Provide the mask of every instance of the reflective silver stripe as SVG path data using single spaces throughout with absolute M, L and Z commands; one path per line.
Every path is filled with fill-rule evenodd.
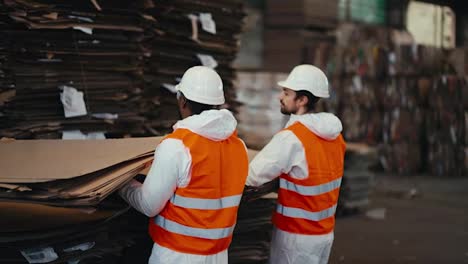
M 234 207 L 239 205 L 241 199 L 241 195 L 236 195 L 224 197 L 220 199 L 213 199 L 191 198 L 185 197 L 174 194 L 170 200 L 173 204 L 178 206 L 190 209 L 198 209 L 213 210 Z
M 310 212 L 302 209 L 290 207 L 287 207 L 280 204 L 278 204 L 276 210 L 278 213 L 288 217 L 299 218 L 301 218 L 314 221 L 319 221 L 329 217 L 334 216 L 336 209 L 336 204 L 333 206 L 327 209 L 321 211 L 315 212 Z
M 308 196 L 314 195 L 318 195 L 329 192 L 335 189 L 340 187 L 342 178 L 340 176 L 340 178 L 324 184 L 313 186 L 307 186 L 299 185 L 282 178 L 280 178 L 280 188 L 296 192 L 302 195 L 310 195 Z
M 231 226 L 232 227 L 207 229 L 201 228 L 196 228 L 183 225 L 165 218 L 159 215 L 155 219 L 155 224 L 168 231 L 179 234 L 184 235 L 201 238 L 210 239 L 220 239 L 225 238 L 231 235 L 234 229 L 235 225 Z

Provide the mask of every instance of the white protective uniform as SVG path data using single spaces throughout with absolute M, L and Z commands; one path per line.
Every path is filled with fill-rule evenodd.
M 174 193 L 177 187 L 184 187 L 189 184 L 191 176 L 191 156 L 189 151 L 183 144 L 181 140 L 175 139 L 167 139 L 157 146 L 154 156 L 155 158 L 150 170 L 143 184 L 134 180 L 120 190 L 120 195 L 131 205 L 137 210 L 149 217 L 155 216 L 164 208 L 166 203 Z M 202 112 L 200 115 L 193 115 L 178 122 L 173 126 L 174 130 L 181 128 L 188 129 L 193 132 L 204 137 L 217 141 L 223 140 L 231 136 L 237 126 L 237 122 L 231 112 L 227 110 L 210 110 Z M 155 243 L 149 261 L 150 264 L 164 264 L 171 263 L 184 264 L 188 263 L 219 264 L 227 263 L 227 250 L 209 256 L 180 253 L 161 246 Z
M 285 130 L 276 134 L 272 139 L 257 155 L 250 164 L 249 169 L 249 175 L 246 182 L 247 186 L 259 186 L 278 177 L 283 173 L 288 173 L 292 178 L 305 179 L 308 175 L 308 168 L 304 149 L 299 139 L 290 130 Z M 323 235 L 307 235 L 295 234 L 278 229 L 275 227 L 273 231 L 272 241 L 270 253 L 270 263 L 285 264 L 317 264 L 327 263 L 333 241 L 333 232 Z M 300 122 L 317 135 L 326 140 L 333 140 L 337 138 L 342 130 L 342 126 L 341 122 L 335 115 L 328 113 L 315 113 L 317 114 L 292 115 L 286 126 L 287 127 L 296 122 Z

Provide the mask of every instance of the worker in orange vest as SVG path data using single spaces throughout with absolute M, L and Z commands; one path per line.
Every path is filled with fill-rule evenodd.
M 219 106 L 225 103 L 222 80 L 218 74 L 210 68 L 196 65 L 185 72 L 180 83 L 176 86 L 178 106 L 183 120 L 177 122 L 173 127 L 174 131 L 163 139 L 156 149 L 152 166 L 143 184 L 133 181 L 120 190 L 121 196 L 137 210 L 150 217 L 149 233 L 155 243 L 148 263 L 175 263 L 179 264 L 192 263 L 227 263 L 228 259 L 227 251 L 232 239 L 232 235 L 236 222 L 238 208 L 248 172 L 248 161 L 247 150 L 242 140 L 238 138 L 236 130 L 237 122 L 232 113 L 224 109 L 219 111 Z
M 280 96 L 281 112 L 291 116 L 285 128 L 274 136 L 270 142 L 265 146 L 251 162 L 246 185 L 251 186 L 259 186 L 278 177 L 280 182 L 277 206 L 273 216 L 274 227 L 270 253 L 270 263 L 287 264 L 302 264 L 327 263 L 330 253 L 334 237 L 335 213 L 343 171 L 344 164 L 345 142 L 341 134 L 342 128 L 341 121 L 334 115 L 330 113 L 313 113 L 314 107 L 319 99 L 329 97 L 328 81 L 326 75 L 317 67 L 310 65 L 299 65 L 294 68 L 288 76 L 286 80 L 278 83 L 283 89 Z

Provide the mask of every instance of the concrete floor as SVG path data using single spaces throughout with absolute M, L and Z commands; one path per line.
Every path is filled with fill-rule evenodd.
M 376 263 L 468 263 L 468 178 L 450 179 L 452 178 L 440 179 L 414 176 L 410 177 L 391 177 L 387 175 L 377 177 L 374 194 L 372 194 L 369 209 L 385 208 L 385 218 L 381 220 L 371 219 L 365 213 L 338 219 L 335 231 L 335 241 L 329 263 L 357 263 L 361 264 Z

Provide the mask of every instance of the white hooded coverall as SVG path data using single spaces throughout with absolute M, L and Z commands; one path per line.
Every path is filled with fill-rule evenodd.
M 189 151 L 184 145 L 181 140 L 175 139 L 167 139 L 157 146 L 154 156 L 154 160 L 150 170 L 143 184 L 135 180 L 120 190 L 120 195 L 131 205 L 137 210 L 149 217 L 153 217 L 162 211 L 167 202 L 174 193 L 177 187 L 184 187 L 189 184 L 191 176 L 191 156 Z M 199 135 L 212 140 L 218 141 L 226 139 L 236 130 L 237 122 L 231 112 L 227 110 L 207 110 L 198 115 L 193 115 L 178 122 L 173 126 L 174 130 L 181 128 L 187 129 Z M 159 245 L 155 243 L 149 261 L 150 264 L 167 264 L 171 263 L 180 264 L 223 264 L 228 262 L 228 255 L 226 250 L 213 255 L 199 255 L 177 252 Z
M 246 182 L 247 186 L 259 186 L 272 180 L 284 173 L 289 174 L 292 178 L 305 179 L 309 174 L 307 162 L 304 149 L 299 139 L 290 130 L 283 130 L 275 135 L 272 139 L 257 155 L 250 164 L 249 169 L 249 175 Z M 323 235 L 306 235 L 290 233 L 279 229 L 275 227 L 273 231 L 270 254 L 270 263 L 277 264 L 324 264 L 328 262 L 334 236 L 333 232 Z M 288 127 L 296 122 L 300 122 L 315 134 L 320 137 L 326 140 L 334 140 L 339 136 L 342 130 L 342 126 L 341 122 L 335 115 L 328 113 L 317 113 L 315 114 L 291 115 L 290 119 L 286 125 Z

